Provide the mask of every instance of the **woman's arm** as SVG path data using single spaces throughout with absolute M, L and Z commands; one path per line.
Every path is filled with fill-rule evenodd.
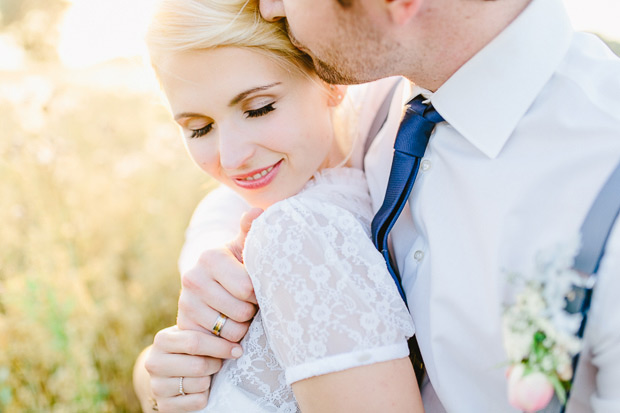
M 423 412 L 420 395 L 412 365 L 407 357 L 408 351 L 407 340 L 414 332 L 412 320 L 387 270 L 383 259 L 368 237 L 361 222 L 351 213 L 335 205 L 311 199 L 290 199 L 271 207 L 256 221 L 248 236 L 245 252 L 245 263 L 254 285 L 267 338 L 279 363 L 285 370 L 286 382 L 291 385 L 303 412 Z
M 314 377 L 294 383 L 292 386 L 297 400 L 303 413 L 340 413 L 375 412 L 396 413 L 423 412 L 422 401 L 413 368 L 408 357 L 349 369 L 339 372 Z

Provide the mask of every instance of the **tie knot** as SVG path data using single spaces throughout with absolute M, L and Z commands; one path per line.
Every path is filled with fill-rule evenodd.
M 409 155 L 421 158 L 424 154 L 430 136 L 436 124 L 443 121 L 441 115 L 430 105 L 422 103 L 424 99 L 422 96 L 418 96 L 409 102 L 406 112 L 400 125 L 396 140 L 395 139 L 394 149 L 399 152 Z
M 422 95 L 418 95 L 407 103 L 407 112 L 412 111 L 417 114 L 422 116 L 429 121 L 435 124 L 444 121 L 443 117 L 440 115 L 430 103 L 423 103 L 426 99 Z

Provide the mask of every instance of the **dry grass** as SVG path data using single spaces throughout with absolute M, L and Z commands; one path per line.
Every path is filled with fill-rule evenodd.
M 43 68 L 26 73 L 0 73 L 0 329 L 0 412 L 108 412 L 139 411 L 131 386 L 131 369 L 135 358 L 157 329 L 173 323 L 179 286 L 176 261 L 190 212 L 207 190 L 208 181 L 188 159 L 177 132 L 157 94 L 136 86 L 144 76 L 136 64 L 119 62 L 102 70 L 66 73 L 57 68 Z M 105 78 L 111 71 L 124 80 L 125 86 Z
M 179 280 L 175 265 L 189 215 L 200 198 L 206 193 L 209 182 L 189 161 L 176 130 L 155 92 L 149 88 L 144 69 L 134 62 L 118 62 L 95 70 L 66 72 L 57 67 L 40 68 L 26 73 L 0 73 L 0 301 L 0 412 L 138 412 L 139 408 L 131 387 L 131 367 L 139 351 L 152 341 L 153 332 L 174 322 Z

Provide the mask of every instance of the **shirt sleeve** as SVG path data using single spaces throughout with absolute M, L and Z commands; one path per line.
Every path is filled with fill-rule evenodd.
M 224 186 L 220 186 L 207 194 L 196 208 L 185 234 L 185 241 L 179 257 L 178 266 L 181 274 L 194 267 L 202 252 L 210 249 L 223 247 L 228 242 L 234 239 L 238 235 L 240 218 L 250 207 L 242 198 L 230 189 Z
M 255 221 L 246 241 L 244 261 L 253 282 L 268 340 L 279 362 L 285 370 L 287 384 L 311 377 L 383 361 L 406 357 L 409 353 L 406 340 L 414 334 L 412 319 L 387 270 L 382 257 L 374 247 L 365 228 L 353 214 L 339 207 L 313 199 L 302 201 L 298 198 L 289 198 L 271 207 Z

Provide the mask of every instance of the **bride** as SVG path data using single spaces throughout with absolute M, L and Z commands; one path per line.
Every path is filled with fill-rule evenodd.
M 172 339 L 180 330 L 173 328 L 161 331 L 147 360 L 158 411 L 253 412 L 414 412 L 423 411 L 417 383 L 408 355 L 407 339 L 414 334 L 413 322 L 385 266 L 385 262 L 368 237 L 373 213 L 363 172 L 346 166 L 351 141 L 335 133 L 333 110 L 343 102 L 345 87 L 325 85 L 316 75 L 309 58 L 290 44 L 283 23 L 269 23 L 261 19 L 255 3 L 242 0 L 163 0 L 154 17 L 147 37 L 152 63 L 161 82 L 173 116 L 182 129 L 187 148 L 195 163 L 219 182 L 233 189 L 251 205 L 266 210 L 253 223 L 243 250 L 244 263 L 251 278 L 260 309 L 241 344 L 244 353 L 240 357 L 226 360 L 211 384 L 197 376 L 186 341 Z M 226 317 L 220 314 L 213 330 L 217 335 L 225 327 Z

